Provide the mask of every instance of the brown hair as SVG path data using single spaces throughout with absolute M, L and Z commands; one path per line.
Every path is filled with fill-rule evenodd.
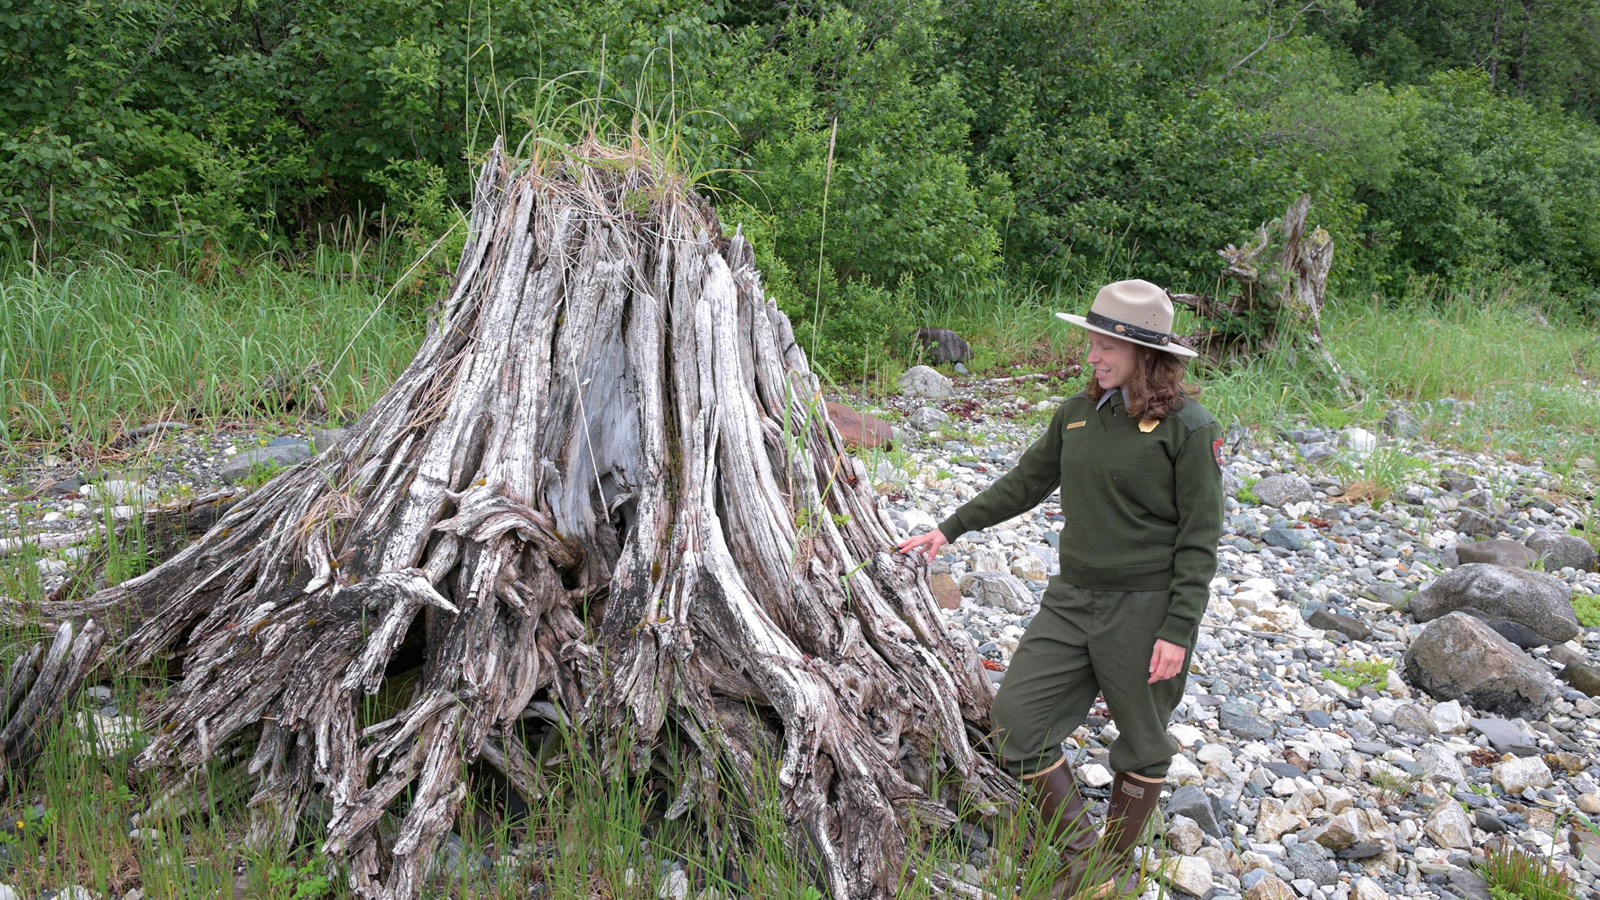
M 1137 420 L 1162 419 L 1182 408 L 1188 398 L 1197 397 L 1201 391 L 1199 387 L 1185 381 L 1188 358 L 1135 344 L 1135 371 L 1122 387 L 1125 406 L 1130 417 Z M 1106 391 L 1091 374 L 1086 392 L 1090 400 L 1098 402 Z

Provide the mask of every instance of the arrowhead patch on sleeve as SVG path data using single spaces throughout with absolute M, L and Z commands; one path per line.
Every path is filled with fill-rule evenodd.
M 1218 438 L 1213 443 L 1213 450 L 1214 458 L 1219 469 L 1224 468 L 1224 463 L 1222 449 L 1224 442 L 1224 438 Z

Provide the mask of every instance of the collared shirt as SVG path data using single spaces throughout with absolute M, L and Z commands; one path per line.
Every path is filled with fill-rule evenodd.
M 1122 393 L 1120 388 L 1112 388 L 1104 393 L 1101 398 L 1097 401 L 1095 408 L 1098 412 L 1104 405 L 1111 400 L 1113 396 L 1117 396 Z

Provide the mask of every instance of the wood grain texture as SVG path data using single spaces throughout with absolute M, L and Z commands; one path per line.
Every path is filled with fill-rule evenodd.
M 134 622 L 117 652 L 131 666 L 164 656 L 179 673 L 139 764 L 181 775 L 236 750 L 255 786 L 253 839 L 286 842 L 307 810 L 327 807 L 327 849 L 348 862 L 353 890 L 365 897 L 418 897 L 436 849 L 461 810 L 468 764 L 482 760 L 531 799 L 540 781 L 519 729 L 530 709 L 570 720 L 618 778 L 643 773 L 670 751 L 683 778 L 670 814 L 695 817 L 744 789 L 716 781 L 774 751 L 792 845 L 832 897 L 891 897 L 906 871 L 908 824 L 952 824 L 957 809 L 1010 807 L 1017 785 L 973 747 L 984 730 L 993 689 L 965 635 L 945 628 L 920 567 L 897 555 L 861 463 L 846 455 L 787 319 L 764 296 L 748 242 L 726 236 L 707 203 L 655 174 L 648 160 L 590 144 L 535 165 L 492 154 L 477 180 L 470 234 L 453 286 L 413 363 L 342 441 L 231 506 L 204 536 L 146 575 L 91 597 L 75 614 L 124 614 Z

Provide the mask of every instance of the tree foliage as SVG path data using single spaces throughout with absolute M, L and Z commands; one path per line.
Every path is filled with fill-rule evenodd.
M 813 0 L 790 2 L 604 0 L 576 7 L 519 0 L 304 0 L 290 4 L 204 0 L 0 0 L 0 223 L 0 232 L 55 253 L 88 244 L 162 243 L 302 254 L 336 228 L 436 236 L 457 219 L 472 161 L 495 133 L 518 135 L 589 115 L 638 118 L 696 166 L 725 220 L 753 237 L 775 296 L 831 371 L 907 345 L 919 291 L 1000 271 L 1045 281 L 1140 273 L 1186 289 L 1203 289 L 1216 273 L 1215 249 L 1240 239 L 1305 193 L 1340 246 L 1339 270 L 1446 278 L 1511 266 L 1549 280 L 1555 295 L 1592 312 L 1600 279 L 1600 229 L 1592 222 L 1600 144 L 1600 0 L 1422 0 L 1155 0 L 1052 3 L 1039 0 Z

